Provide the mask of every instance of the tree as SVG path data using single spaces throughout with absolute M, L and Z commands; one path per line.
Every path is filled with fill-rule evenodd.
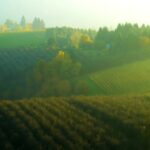
M 100 28 L 99 31 L 98 31 L 94 41 L 95 43 L 96 48 L 101 50 L 106 49 L 107 45 L 110 44 L 113 38 L 112 37 L 112 32 L 109 31 L 107 27 L 103 27 L 105 28 Z
M 56 95 L 60 96 L 59 95 L 61 96 L 62 95 L 66 96 L 70 94 L 71 90 L 71 86 L 69 81 L 67 80 L 62 80 L 58 82 L 57 85 L 56 91 L 57 91 Z
M 36 94 L 36 96 L 44 96 L 57 95 L 57 96 L 64 95 L 70 95 L 72 90 L 70 78 L 77 76 L 79 74 L 81 67 L 80 63 L 77 62 L 71 59 L 70 55 L 66 53 L 63 51 L 59 51 L 56 57 L 55 57 L 50 61 L 40 61 L 37 65 L 33 73 L 33 77 L 32 78 L 30 82 L 29 80 L 30 86 L 31 87 L 33 87 L 34 92 L 32 92 Z
M 26 26 L 26 20 L 24 16 L 23 15 L 20 22 L 20 26 L 23 28 L 27 27 Z
M 87 49 L 92 48 L 93 42 L 93 41 L 89 35 L 85 34 L 81 36 L 80 43 L 80 48 L 83 49 Z
M 9 29 L 8 29 L 7 25 L 3 24 L 5 25 L 0 26 L 0 32 L 8 32 Z
M 45 29 L 45 25 L 44 21 L 39 18 L 35 17 L 32 24 L 33 30 L 41 30 Z
M 75 94 L 87 94 L 89 91 L 89 86 L 85 81 L 81 80 L 79 80 L 79 82 L 78 80 L 73 88 L 75 89 L 73 90 Z
M 82 34 L 78 31 L 77 31 L 73 33 L 70 38 L 72 46 L 77 49 L 79 48 L 80 41 Z
M 28 32 L 32 31 L 32 23 L 28 23 L 27 25 L 26 23 L 25 31 Z
M 18 24 L 9 19 L 7 19 L 4 25 L 6 25 L 7 26 L 9 31 L 14 31 L 12 30 L 16 29 L 17 25 Z

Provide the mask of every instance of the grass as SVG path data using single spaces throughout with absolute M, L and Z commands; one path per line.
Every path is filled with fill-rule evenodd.
M 150 64 L 150 60 L 149 59 L 147 60 L 134 62 L 134 63 L 127 64 L 100 71 L 93 73 L 89 74 L 88 77 L 86 75 L 85 79 L 91 88 L 91 90 L 96 91 L 94 94 L 111 95 L 136 95 L 140 94 L 149 93 L 150 91 L 150 67 L 149 69 Z M 94 85 L 92 84 L 96 84 L 95 85 L 94 90 L 92 88 Z M 91 83 L 91 79 L 92 81 L 93 83 Z M 89 82 L 90 80 L 90 84 Z
M 18 48 L 22 47 L 20 48 L 26 47 L 24 48 L 33 47 L 37 47 L 45 44 L 46 41 L 45 32 L 24 32 L 26 33 L 22 32 L 21 33 L 17 32 L 19 33 L 1 33 L 0 36 L 0 46 L 1 50 L 3 47 L 4 49 L 11 48 Z
M 150 147 L 149 139 L 150 137 L 150 126 L 149 128 L 150 119 L 149 117 L 150 111 L 149 107 L 150 103 L 150 97 L 107 97 L 91 97 L 80 96 L 76 97 L 61 97 L 57 98 L 53 97 L 45 99 L 35 99 L 16 101 L 0 101 L 0 148 L 3 149 L 62 149 L 100 149 L 105 150 L 116 149 L 128 150 L 133 149 L 142 150 L 140 149 L 148 150 Z

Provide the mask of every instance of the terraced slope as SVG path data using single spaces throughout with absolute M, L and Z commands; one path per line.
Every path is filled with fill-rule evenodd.
M 23 150 L 30 149 L 34 150 L 43 149 L 92 149 L 113 150 L 111 149 L 120 150 L 126 150 L 135 149 L 139 150 L 143 149 L 146 150 L 150 149 L 150 116 L 149 118 L 150 110 L 150 97 L 87 97 L 82 96 L 78 97 L 58 98 L 37 99 L 17 101 L 0 101 L 0 149 L 10 149 L 14 150 L 19 149 Z
M 88 76 L 87 81 L 90 82 L 92 82 L 92 84 L 95 84 L 97 88 L 97 93 L 94 94 L 113 95 L 134 95 L 146 93 L 150 93 L 150 59 L 142 61 L 138 61 L 133 63 L 122 65 L 118 67 L 114 67 L 106 70 L 93 73 Z M 90 78 L 90 81 L 88 81 L 89 80 Z

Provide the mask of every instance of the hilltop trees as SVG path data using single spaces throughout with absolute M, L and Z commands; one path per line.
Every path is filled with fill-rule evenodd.
M 81 37 L 80 42 L 80 48 L 83 49 L 91 49 L 93 44 L 93 41 L 89 35 L 85 34 L 84 33 Z
M 71 42 L 73 48 L 79 49 L 81 36 L 82 36 L 82 33 L 78 31 L 76 31 L 73 33 L 72 34 L 70 38 Z
M 95 37 L 94 43 L 95 47 L 97 50 L 101 50 L 110 49 L 114 51 L 128 51 L 148 48 L 150 45 L 149 46 L 150 30 L 150 26 L 146 26 L 144 25 L 140 27 L 136 24 L 124 23 L 126 24 L 118 24 L 117 28 L 114 30 L 110 31 L 107 27 L 101 28 L 100 28 Z
M 24 16 L 23 15 L 20 22 L 20 26 L 23 28 L 27 27 L 26 26 L 26 20 Z
M 96 32 L 89 30 L 77 29 L 64 27 L 60 28 L 56 27 L 57 28 L 51 28 L 47 29 L 46 36 L 47 34 L 47 42 L 50 47 L 50 49 L 56 50 L 59 49 L 66 49 L 70 50 L 75 49 L 88 49 L 92 48 L 93 44 L 93 37 L 96 33 Z
M 13 21 L 9 19 L 7 19 L 4 25 L 7 26 L 8 30 L 11 31 L 15 30 L 17 27 L 17 23 L 16 23 Z
M 25 16 L 22 16 L 21 21 L 20 19 L 20 23 L 18 23 L 12 20 L 8 19 L 7 19 L 3 25 L 0 25 L 0 32 L 25 32 L 36 31 L 40 31 L 45 29 L 45 24 L 43 20 L 39 18 L 36 17 L 36 19 L 35 17 L 32 23 L 27 22 Z
M 66 48 L 70 49 L 71 47 L 71 45 L 70 38 L 73 31 L 73 29 L 72 28 L 68 28 L 64 27 L 60 28 L 56 27 L 57 28 L 53 28 L 47 29 L 47 30 L 46 34 L 47 32 L 48 45 L 49 45 L 51 49 L 68 49 Z
M 102 28 L 100 28 L 95 37 L 95 45 L 96 49 L 101 50 L 106 49 L 108 45 L 112 43 L 113 39 L 113 32 L 108 30 L 108 28 L 106 27 Z
M 0 28 L 0 32 L 8 32 L 9 29 L 8 29 L 7 25 L 3 24 L 5 25 L 1 25 Z
M 20 22 L 20 26 L 25 27 L 26 25 L 26 20 L 24 16 L 23 15 Z
M 32 26 L 33 30 L 41 30 L 45 29 L 45 24 L 43 20 L 39 18 L 35 17 L 33 21 Z

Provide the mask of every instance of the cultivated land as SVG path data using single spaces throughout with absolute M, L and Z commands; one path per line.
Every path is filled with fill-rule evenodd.
M 100 71 L 99 71 L 95 73 L 91 73 L 88 77 L 88 78 L 93 81 L 94 82 L 92 83 L 97 85 L 97 94 L 102 93 L 100 94 L 107 95 L 134 95 L 145 94 L 150 93 L 150 66 L 150 61 L 149 59 L 144 61 L 139 61 L 132 63 L 123 65 Z
M 89 97 L 82 96 L 78 97 L 65 97 L 57 98 L 53 97 L 44 99 L 33 99 L 17 101 L 1 101 L 0 104 L 0 148 L 3 149 L 44 149 L 108 149 L 106 150 L 117 149 L 127 150 L 133 149 L 142 150 L 140 149 L 148 150 L 150 146 L 149 140 L 150 138 L 150 120 L 149 116 L 150 112 L 149 106 L 150 102 L 150 97 L 97 97 L 99 96 Z
M 0 129 L 0 149 L 3 150 L 23 150 L 30 149 L 34 150 L 57 149 L 88 149 L 117 150 L 150 150 L 150 108 L 150 32 L 150 28 L 133 26 L 127 25 L 117 28 L 113 33 L 104 28 L 97 32 L 68 28 L 53 28 L 43 32 L 13 33 L 6 33 L 0 34 Z

